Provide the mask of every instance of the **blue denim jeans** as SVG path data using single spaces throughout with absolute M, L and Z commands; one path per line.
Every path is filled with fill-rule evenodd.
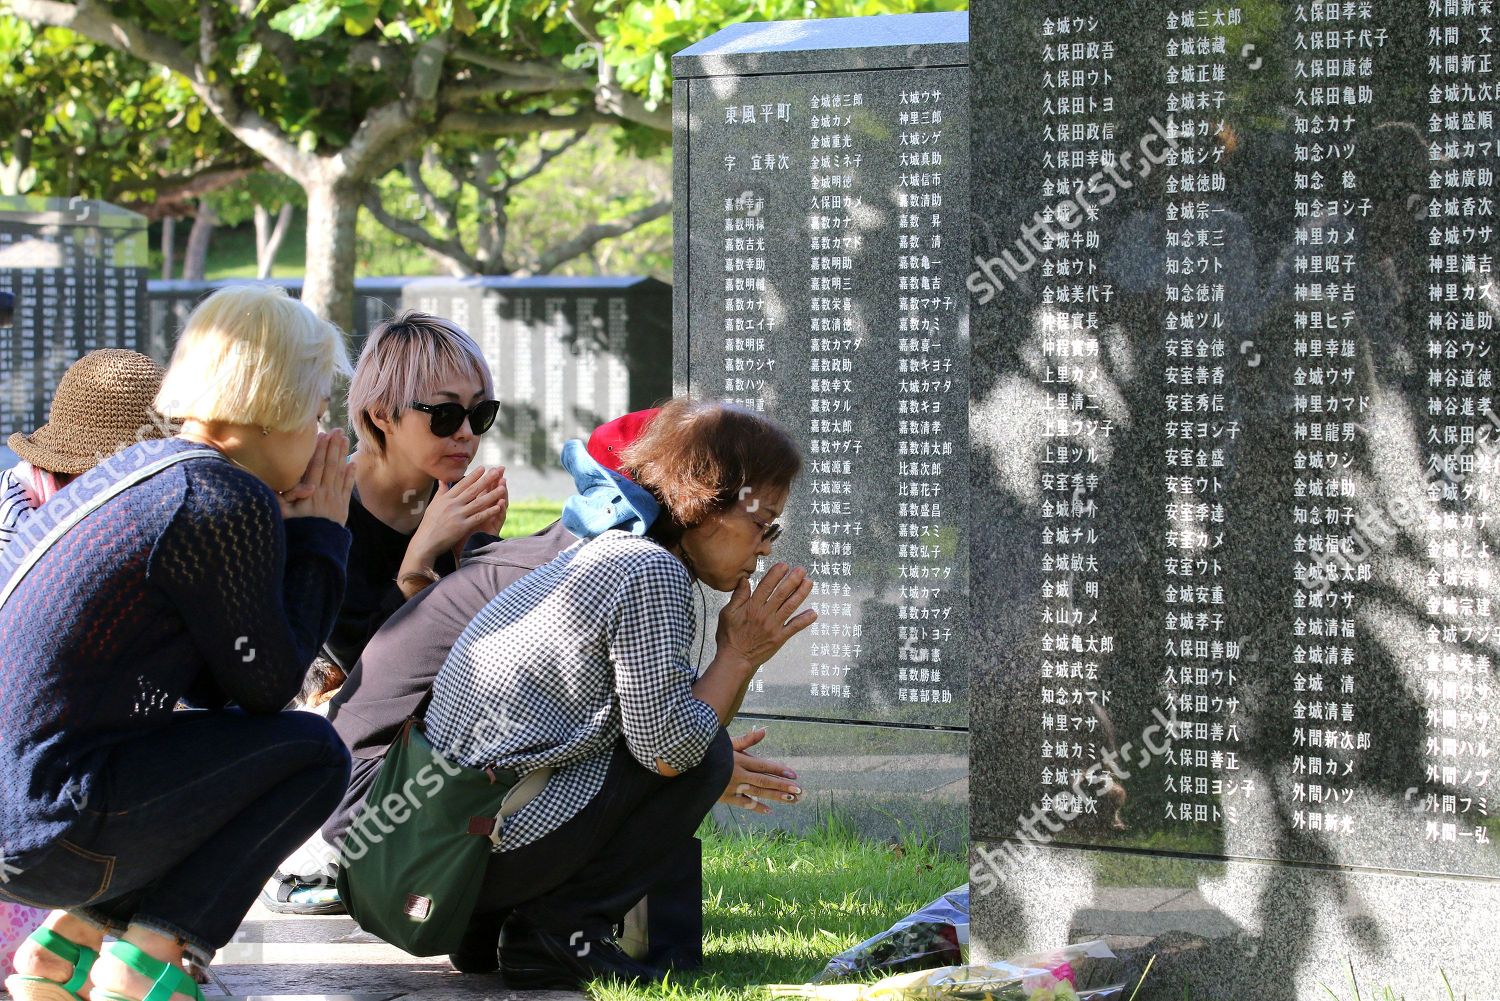
M 325 718 L 303 711 L 256 715 L 232 711 L 178 711 L 167 725 L 116 746 L 94 781 L 91 796 L 68 835 L 0 887 L 0 898 L 42 907 L 60 908 L 117 936 L 131 923 L 177 940 L 193 958 L 206 965 L 231 938 L 276 866 L 314 832 L 338 805 L 348 781 L 350 764 L 347 750 Z

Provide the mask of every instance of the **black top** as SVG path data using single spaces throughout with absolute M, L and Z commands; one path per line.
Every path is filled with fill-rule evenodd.
M 404 721 L 416 711 L 461 633 L 492 598 L 578 541 L 558 521 L 532 536 L 493 542 L 471 553 L 457 573 L 426 589 L 400 607 L 370 643 L 330 706 L 328 717 L 356 758 L 382 758 Z
M 347 673 L 351 673 L 365 646 L 386 621 L 408 601 L 395 582 L 413 534 L 403 534 L 387 525 L 364 508 L 356 491 L 351 497 L 346 525 L 352 537 L 344 597 L 333 631 L 323 648 L 324 654 Z M 452 554 L 444 553 L 435 560 L 434 570 L 445 577 L 456 569 Z M 469 552 L 497 540 L 489 534 L 476 534 L 470 538 L 465 550 Z

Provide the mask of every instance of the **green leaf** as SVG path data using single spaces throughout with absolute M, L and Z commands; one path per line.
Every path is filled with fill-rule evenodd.
M 258 63 L 263 51 L 261 43 L 250 43 L 240 47 L 237 53 L 234 72 L 238 75 L 248 75 Z
M 298 40 L 306 40 L 318 37 L 330 28 L 342 13 L 341 7 L 329 0 L 302 0 L 277 14 L 269 22 L 272 28 L 285 33 Z
M 452 21 L 454 29 L 466 35 L 472 34 L 477 26 L 477 19 L 468 4 L 468 0 L 452 0 Z
M 406 20 L 402 19 L 385 24 L 381 32 L 386 38 L 399 39 L 411 44 L 415 42 L 415 34 Z
M 194 104 L 186 110 L 186 125 L 190 132 L 197 133 L 200 131 L 202 114 L 200 105 Z
M 366 34 L 374 28 L 379 12 L 378 6 L 368 0 L 344 0 L 342 7 L 344 32 L 349 35 L 358 36 Z
M 314 131 L 309 129 L 300 133 L 297 140 L 298 147 L 302 152 L 309 153 L 315 153 L 318 141 L 318 134 Z

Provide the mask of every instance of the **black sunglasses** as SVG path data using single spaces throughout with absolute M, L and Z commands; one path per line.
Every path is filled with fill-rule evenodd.
M 485 400 L 468 409 L 455 402 L 449 402 L 433 405 L 416 402 L 410 404 L 411 409 L 429 414 L 431 431 L 436 436 L 442 438 L 450 437 L 457 432 L 466 418 L 474 434 L 481 435 L 488 431 L 495 421 L 500 404 L 498 400 Z
M 763 523 L 753 517 L 750 520 L 762 530 L 762 541 L 766 543 L 772 543 L 778 539 L 782 533 L 783 527 L 781 523 L 774 520 L 770 522 Z

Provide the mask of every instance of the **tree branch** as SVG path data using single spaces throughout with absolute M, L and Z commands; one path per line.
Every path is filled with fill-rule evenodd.
M 592 90 L 594 83 L 591 77 L 583 74 L 559 72 L 548 76 L 501 75 L 497 77 L 467 80 L 450 84 L 443 88 L 440 103 L 445 108 L 456 108 L 465 103 L 504 93 L 529 94 L 578 90 Z
M 30 130 L 20 130 L 11 145 L 9 162 L 0 161 L 0 194 L 12 196 L 21 194 L 20 187 L 21 180 L 30 165 L 34 139 Z
M 294 204 L 288 200 L 281 205 L 274 226 L 270 225 L 269 211 L 262 205 L 257 203 L 254 213 L 257 249 L 257 280 L 265 280 L 271 278 L 275 261 L 288 229 L 295 210 Z
M 196 210 L 192 203 L 202 196 L 229 186 L 265 167 L 264 163 L 212 166 L 190 175 L 134 181 L 114 189 L 113 196 L 153 221 L 167 217 L 192 215 Z M 154 191 L 153 197 L 147 200 L 134 197 L 145 191 Z
M 418 47 L 412 62 L 407 89 L 407 97 L 389 102 L 369 111 L 346 146 L 333 157 L 344 175 L 361 181 L 379 175 L 375 168 L 389 162 L 393 156 L 393 148 L 410 141 L 422 122 L 433 114 L 449 42 L 446 33 L 427 40 Z
M 582 129 L 575 132 L 556 147 L 550 148 L 542 148 L 535 163 L 527 170 L 518 176 L 508 177 L 500 189 L 502 196 L 508 195 L 510 190 L 540 173 L 548 163 L 577 144 L 585 137 L 587 130 Z
M 300 64 L 293 39 L 281 32 L 270 29 L 266 24 L 257 20 L 256 15 L 260 0 L 235 0 L 235 7 L 242 21 L 254 24 L 254 37 L 264 50 L 271 53 L 284 73 L 289 76 Z
M 457 275 L 480 273 L 479 262 L 466 251 L 457 237 L 443 239 L 435 236 L 415 222 L 399 218 L 388 212 L 374 192 L 367 192 L 363 202 L 365 209 L 382 225 L 397 235 L 403 237 L 433 253 L 450 264 Z
M 568 21 L 583 34 L 586 40 L 597 46 L 602 46 L 603 41 L 597 28 L 597 18 L 592 10 L 586 5 L 581 5 L 573 0 L 569 0 L 565 5 L 564 14 Z
M 645 100 L 638 95 L 627 91 L 619 85 L 613 66 L 606 62 L 601 51 L 598 62 L 598 85 L 595 94 L 595 104 L 600 111 L 667 133 L 672 132 L 672 118 L 670 106 L 665 105 L 652 109 L 647 107 Z
M 484 267 L 484 273 L 509 272 L 503 258 L 509 223 L 505 192 L 509 188 L 509 179 L 498 191 L 489 179 L 501 170 L 498 153 L 492 145 L 480 149 L 475 155 L 475 165 L 471 182 L 477 193 L 478 223 L 475 255 Z
M 532 268 L 514 272 L 519 276 L 546 274 L 567 261 L 588 252 L 601 241 L 622 235 L 671 211 L 670 199 L 664 199 L 615 221 L 591 225 L 573 237 L 554 246 L 538 256 Z
M 32 23 L 69 29 L 94 41 L 147 62 L 164 66 L 186 79 L 199 98 L 236 138 L 293 178 L 301 177 L 312 165 L 312 158 L 299 150 L 280 130 L 260 115 L 240 109 L 232 92 L 222 84 L 209 82 L 210 67 L 199 65 L 188 50 L 171 38 L 144 29 L 140 25 L 117 16 L 95 0 L 77 0 L 76 4 L 51 0 L 6 0 L 10 12 Z
M 421 174 L 420 163 L 408 157 L 403 163 L 403 172 L 427 213 L 433 216 L 436 223 L 443 231 L 456 232 L 456 206 L 451 206 L 438 198 L 426 183 Z
M 458 47 L 450 54 L 456 59 L 509 76 L 536 77 L 544 79 L 551 79 L 557 77 L 559 72 L 553 64 L 541 62 L 528 62 L 495 58 L 472 48 Z
M 437 124 L 437 132 L 490 136 L 539 134 L 545 132 L 586 129 L 591 126 L 603 124 L 618 125 L 621 121 L 616 117 L 591 108 L 564 115 L 554 115 L 547 112 L 514 113 L 502 112 L 481 112 L 453 109 L 443 113 Z
M 597 49 L 597 83 L 595 93 L 595 106 L 602 112 L 667 133 L 673 131 L 670 105 L 649 109 L 644 99 L 620 86 L 613 66 L 606 61 L 603 49 L 603 39 L 597 27 L 597 16 L 589 5 L 568 0 L 564 12 L 566 17 Z

